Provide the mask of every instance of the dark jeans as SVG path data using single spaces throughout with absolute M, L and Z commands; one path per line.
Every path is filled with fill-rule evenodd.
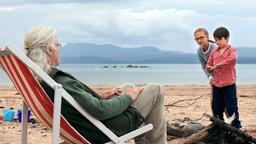
M 218 119 L 224 120 L 223 117 L 224 108 L 226 107 L 227 109 L 228 115 L 231 116 L 235 113 L 236 117 L 234 121 L 232 122 L 232 126 L 236 127 L 237 128 L 241 128 L 241 124 L 239 120 L 239 116 L 237 102 L 236 84 L 231 84 L 233 85 L 225 86 L 220 88 L 215 86 L 213 86 L 213 112 L 214 116 L 220 118 Z

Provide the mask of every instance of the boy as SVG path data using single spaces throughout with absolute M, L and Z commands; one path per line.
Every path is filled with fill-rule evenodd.
M 223 115 L 224 109 L 226 106 L 229 117 L 235 114 L 236 119 L 232 122 L 232 126 L 236 127 L 237 128 L 241 128 L 239 117 L 237 102 L 236 89 L 236 69 L 235 67 L 237 59 L 236 49 L 230 45 L 228 44 L 229 38 L 229 31 L 224 27 L 220 27 L 215 30 L 215 31 L 213 35 L 215 40 L 218 47 L 211 53 L 208 61 L 206 67 L 208 70 L 213 72 L 213 112 L 214 116 L 219 118 L 223 120 Z

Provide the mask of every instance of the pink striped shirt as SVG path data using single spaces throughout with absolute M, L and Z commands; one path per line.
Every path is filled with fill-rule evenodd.
M 213 75 L 214 79 L 213 84 L 218 87 L 222 87 L 234 84 L 236 81 L 236 71 L 235 64 L 236 66 L 237 56 L 236 49 L 233 47 L 229 45 L 228 44 L 228 48 L 221 54 L 220 52 L 220 48 L 219 47 L 215 49 L 214 50 L 211 54 L 209 58 L 206 66 L 216 66 L 217 64 L 220 66 L 213 71 Z

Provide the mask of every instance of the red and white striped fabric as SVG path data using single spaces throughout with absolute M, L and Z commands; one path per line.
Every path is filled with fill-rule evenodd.
M 39 121 L 44 124 L 47 128 L 51 129 L 52 127 L 53 115 L 53 104 L 49 98 L 46 93 L 42 88 L 31 72 L 23 62 L 18 59 L 15 55 L 11 54 L 0 54 L 0 64 L 2 68 L 6 73 L 9 77 L 20 94 L 25 102 Z M 72 127 L 63 116 L 61 116 L 60 133 L 61 138 L 67 142 L 73 144 L 89 144 L 89 142 Z M 7 51 L 7 49 L 0 49 L 1 52 Z

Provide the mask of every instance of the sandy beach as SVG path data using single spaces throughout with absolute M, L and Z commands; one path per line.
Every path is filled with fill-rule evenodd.
M 164 85 L 165 93 L 165 104 L 170 106 L 166 107 L 166 121 L 170 121 L 176 119 L 182 119 L 187 118 L 192 120 L 196 120 L 200 123 L 206 126 L 211 123 L 208 118 L 202 116 L 205 112 L 211 115 L 211 110 L 209 105 L 210 91 L 210 87 L 207 85 Z M 255 106 L 256 98 L 256 85 L 237 85 L 238 98 L 238 102 L 241 124 L 242 122 L 242 130 L 255 138 L 256 138 L 256 104 Z M 0 121 L 0 144 L 15 144 L 20 143 L 21 131 L 21 124 L 17 120 L 17 112 L 14 121 L 10 122 Z M 15 111 L 22 106 L 22 100 L 20 96 L 14 87 L 10 86 L 0 86 L 0 111 L 4 109 L 9 109 L 11 108 Z M 44 126 L 39 123 L 29 123 L 28 134 L 28 143 L 30 144 L 51 143 L 51 131 L 46 129 Z M 92 85 L 91 87 L 98 92 L 99 92 L 112 88 L 116 86 L 110 85 Z M 169 144 L 174 143 L 174 141 L 170 141 Z M 178 101 L 186 99 L 185 101 Z

